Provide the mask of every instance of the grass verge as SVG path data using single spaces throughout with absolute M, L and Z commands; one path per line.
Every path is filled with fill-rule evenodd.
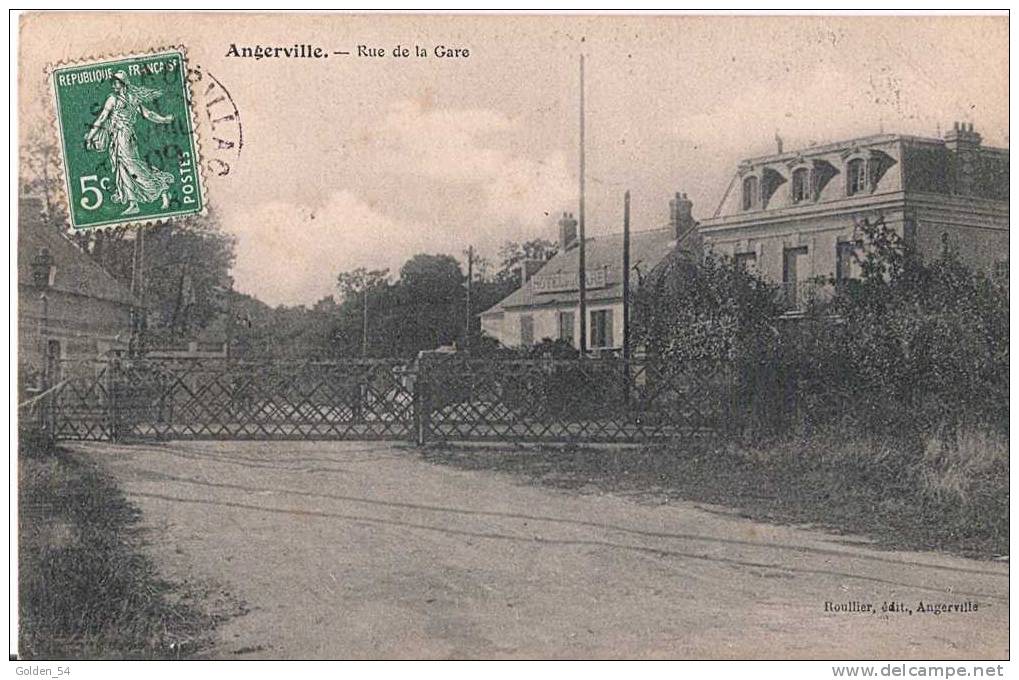
M 173 659 L 190 657 L 202 649 L 219 619 L 203 610 L 204 593 L 161 579 L 149 558 L 142 553 L 138 526 L 139 512 L 128 502 L 110 476 L 84 458 L 59 449 L 44 453 L 35 448 L 19 455 L 19 657 L 27 659 Z
M 932 438 L 922 451 L 908 452 L 897 444 L 840 433 L 816 434 L 758 446 L 744 446 L 733 443 L 668 445 L 640 448 L 486 447 L 435 445 L 424 450 L 423 456 L 430 461 L 466 469 L 502 471 L 531 482 L 584 492 L 607 492 L 626 495 L 648 502 L 686 500 L 734 508 L 745 517 L 769 522 L 818 525 L 834 532 L 865 535 L 886 548 L 947 551 L 987 560 L 1008 555 L 1008 437 L 983 431 L 960 432 L 957 446 L 948 449 Z

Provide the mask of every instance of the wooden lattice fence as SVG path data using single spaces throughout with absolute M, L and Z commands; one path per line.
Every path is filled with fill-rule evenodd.
M 49 424 L 56 439 L 128 440 L 149 439 L 380 439 L 419 442 L 461 440 L 644 442 L 667 439 L 712 437 L 731 429 L 739 402 L 733 373 L 728 367 L 704 363 L 680 365 L 614 358 L 510 360 L 475 359 L 453 354 L 426 357 L 416 363 L 399 360 L 353 360 L 322 362 L 241 362 L 222 359 L 115 359 L 64 364 L 50 405 Z

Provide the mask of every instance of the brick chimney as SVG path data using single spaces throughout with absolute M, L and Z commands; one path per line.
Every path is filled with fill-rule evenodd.
M 676 239 L 678 240 L 691 229 L 696 225 L 692 215 L 692 202 L 688 199 L 686 194 L 677 192 L 674 199 L 670 200 L 669 204 L 670 208 L 670 226 Z
M 670 202 L 670 227 L 678 244 L 679 251 L 693 260 L 699 260 L 703 253 L 703 245 L 702 238 L 697 227 L 697 223 L 692 214 L 692 202 L 688 198 L 686 194 L 677 192 Z
M 974 131 L 972 123 L 964 123 L 956 122 L 953 127 L 945 136 L 946 148 L 951 152 L 951 162 L 953 181 L 953 193 L 964 195 L 972 195 L 976 193 L 978 180 L 977 175 L 982 138 L 980 134 Z
M 972 123 L 965 123 L 955 122 L 952 130 L 946 133 L 945 138 L 946 145 L 950 150 L 956 151 L 979 148 L 983 139 L 980 134 L 974 131 Z
M 558 223 L 558 239 L 560 252 L 565 252 L 573 243 L 577 238 L 577 221 L 573 218 L 573 214 L 564 212 Z
M 546 264 L 546 260 L 538 259 L 524 259 L 519 262 L 516 267 L 519 271 L 519 281 L 521 286 L 529 280 Z

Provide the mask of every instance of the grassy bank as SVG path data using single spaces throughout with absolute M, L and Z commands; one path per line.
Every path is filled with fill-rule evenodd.
M 24 659 L 179 658 L 190 656 L 202 648 L 216 621 L 200 604 L 201 593 L 189 592 L 160 578 L 150 560 L 140 550 L 138 514 L 107 474 L 90 462 L 59 449 L 50 453 L 22 454 L 19 459 L 19 585 L 20 607 L 19 654 Z
M 866 535 L 888 548 L 941 550 L 982 558 L 993 558 L 1008 554 L 1008 437 L 983 431 L 961 432 L 957 448 L 947 449 L 932 438 L 921 451 L 905 452 L 903 446 L 837 433 L 794 438 L 764 446 L 741 446 L 737 444 L 665 446 L 626 449 L 618 447 L 583 448 L 431 447 L 422 454 L 429 460 L 468 469 L 495 469 L 538 483 L 588 492 L 612 492 L 651 502 L 687 500 L 734 508 L 747 517 L 771 522 L 816 524 L 832 531 Z

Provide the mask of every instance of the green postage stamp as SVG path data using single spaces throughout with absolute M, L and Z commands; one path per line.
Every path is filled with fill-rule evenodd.
M 190 106 L 185 55 L 182 48 L 170 48 L 156 52 L 54 67 L 51 71 L 71 228 L 75 230 L 124 224 L 139 224 L 202 212 L 205 204 L 194 123 Z

